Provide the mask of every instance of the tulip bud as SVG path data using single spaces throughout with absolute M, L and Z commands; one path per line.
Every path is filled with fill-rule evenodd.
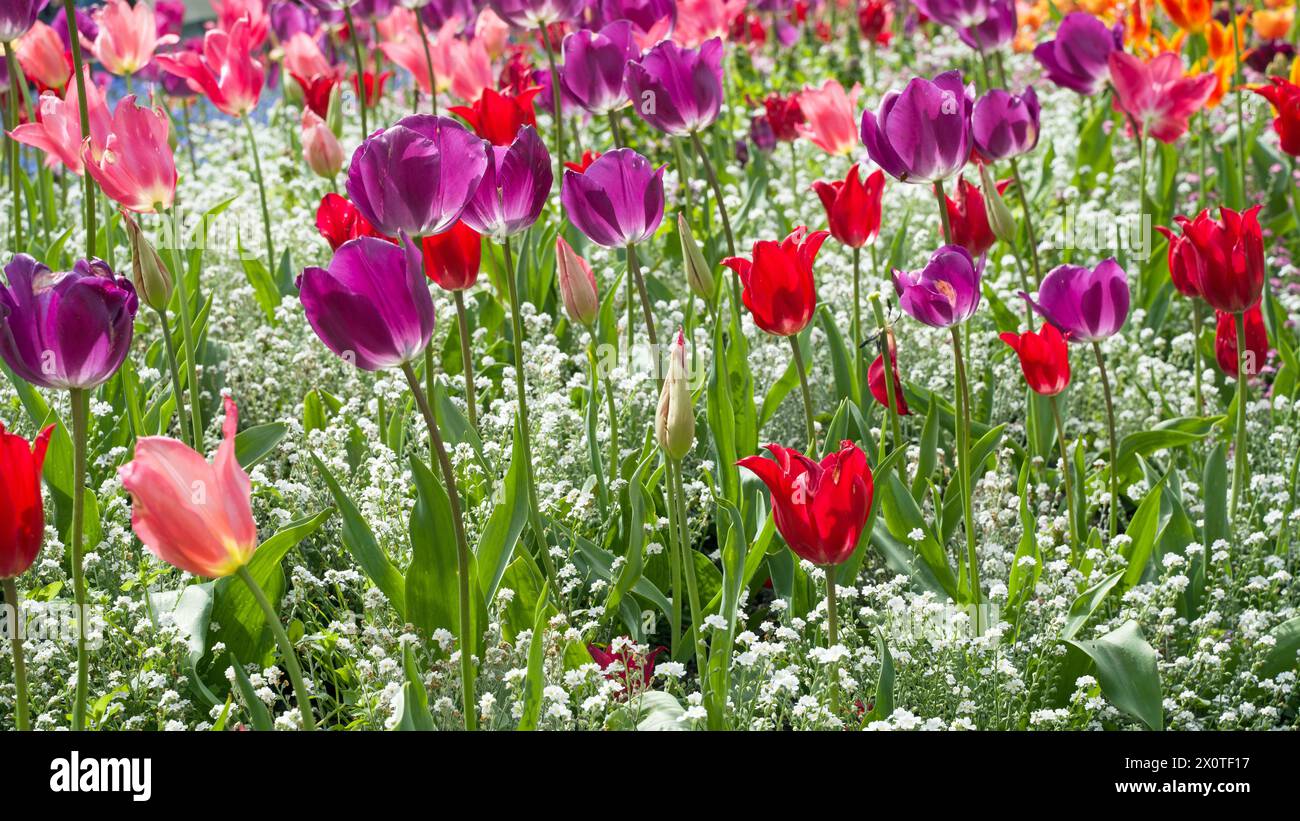
M 597 317 L 599 302 L 595 280 L 590 264 L 576 253 L 569 243 L 557 235 L 556 242 L 556 257 L 559 283 L 562 297 L 566 310 L 572 320 L 590 327 Z
M 342 137 L 343 120 L 341 83 L 335 83 L 331 89 L 328 101 L 325 121 L 330 130 L 338 137 Z
M 293 106 L 300 106 L 304 104 L 305 96 L 301 86 L 296 82 L 281 82 L 282 90 L 282 94 L 286 102 Z
M 144 235 L 139 226 L 126 210 L 121 210 L 124 225 L 127 233 L 132 254 L 132 278 L 138 296 L 150 307 L 158 311 L 163 311 L 169 303 L 173 289 L 172 278 L 160 255 Z
M 683 258 L 689 286 L 694 293 L 711 304 L 714 300 L 716 293 L 716 282 L 683 214 L 678 212 L 678 226 Z
M 695 439 L 695 421 L 686 369 L 686 356 L 684 335 L 681 329 L 670 348 L 668 369 L 662 388 L 657 410 L 655 428 L 657 442 L 670 460 L 679 461 L 690 451 Z
M 980 163 L 979 167 L 981 186 L 988 223 L 995 236 L 1004 242 L 1013 243 L 1016 235 L 1017 225 L 986 164 Z
M 309 110 L 305 110 L 302 119 L 302 138 L 304 159 L 314 173 L 326 179 L 333 179 L 341 170 L 344 158 L 342 147 L 338 139 L 319 116 Z

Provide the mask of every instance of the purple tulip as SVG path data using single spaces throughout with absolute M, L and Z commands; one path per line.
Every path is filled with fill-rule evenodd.
M 1018 26 L 1018 19 L 1015 0 L 994 0 L 988 6 L 986 16 L 982 23 L 958 29 L 958 36 L 969 47 L 978 51 L 985 52 L 1002 48 L 1013 42 Z
M 1111 258 L 1099 263 L 1093 271 L 1081 266 L 1062 265 L 1055 268 L 1042 280 L 1037 302 L 1024 293 L 1020 293 L 1037 312 L 1064 334 L 1070 342 L 1092 342 L 1109 338 L 1121 329 L 1129 312 L 1130 292 L 1127 273 Z
M 77 8 L 74 16 L 77 30 L 84 40 L 92 42 L 98 37 L 98 26 L 90 10 L 83 8 Z M 60 6 L 50 21 L 50 25 L 59 36 L 65 50 L 70 50 L 71 42 L 66 21 L 66 14 L 64 8 Z
M 587 4 L 587 0 L 488 0 L 488 4 L 497 15 L 516 28 L 536 29 L 556 23 L 572 20 L 582 13 Z
M 456 18 L 462 21 L 463 26 L 459 32 L 473 31 L 478 13 L 474 0 L 423 0 L 405 0 L 404 5 L 411 7 L 412 2 L 416 2 L 422 20 L 426 26 L 435 31 L 439 30 L 449 20 Z
M 307 267 L 296 282 L 309 324 L 329 350 L 366 371 L 376 371 L 412 361 L 422 353 L 434 330 L 434 306 L 424 274 L 421 251 L 404 236 L 399 245 L 373 237 L 363 237 L 343 243 L 336 251 L 328 268 Z
M 947 245 L 935 250 L 924 268 L 917 272 L 893 271 L 893 280 L 902 310 L 918 321 L 935 328 L 945 328 L 965 321 L 975 314 L 980 302 L 980 284 L 983 267 L 983 256 L 977 263 L 963 246 Z
M 4 0 L 0 5 L 0 42 L 9 43 L 25 34 L 32 26 L 45 6 L 48 0 Z
M 706 41 L 695 49 L 684 48 L 671 41 L 663 41 L 652 48 L 638 61 L 629 62 L 626 68 L 625 80 L 627 91 L 639 116 L 657 130 L 675 136 L 687 136 L 706 128 L 716 120 L 724 97 L 722 65 L 723 49 L 722 41 L 716 37 Z
M 771 122 L 766 114 L 761 114 L 752 118 L 750 128 L 750 139 L 759 150 L 768 153 L 775 149 L 777 141 Z
M 70 272 L 53 273 L 48 267 L 25 254 L 17 254 L 5 268 L 9 286 L 0 285 L 0 355 L 15 374 L 33 385 L 58 389 L 91 389 L 105 382 L 115 373 L 125 359 L 131 343 L 138 300 L 131 280 L 116 275 L 102 259 L 78 260 Z
M 581 30 L 569 34 L 563 41 L 563 66 L 560 73 L 561 84 L 569 97 L 576 101 L 587 111 L 603 115 L 624 105 L 628 98 L 624 89 L 623 77 L 627 62 L 641 56 L 632 36 L 632 23 L 625 19 L 609 23 L 599 31 Z
M 1109 29 L 1096 17 L 1084 12 L 1067 14 L 1058 27 L 1055 39 L 1038 45 L 1033 53 L 1046 72 L 1049 79 L 1058 86 L 1070 89 L 1084 95 L 1092 95 L 1105 83 L 1109 75 L 1108 59 L 1111 52 L 1122 47 L 1123 35 L 1122 22 Z
M 272 30 L 277 40 L 282 43 L 287 42 L 294 34 L 303 33 L 314 35 L 320 27 L 320 18 L 313 9 L 288 0 L 276 0 L 268 6 L 267 12 Z
M 625 19 L 632 25 L 638 35 L 643 37 L 654 34 L 656 40 L 669 38 L 675 26 L 677 17 L 677 8 L 675 0 L 599 0 L 600 18 L 606 24 Z
M 562 183 L 561 202 L 568 219 L 592 241 L 605 247 L 619 247 L 641 242 L 652 236 L 662 221 L 664 208 L 663 167 L 654 170 L 648 160 L 631 149 L 618 149 L 604 153 L 582 174 L 566 169 Z
M 975 101 L 971 117 L 972 133 L 977 150 L 990 160 L 997 161 L 1021 155 L 1030 151 L 1037 145 L 1040 128 L 1040 108 L 1033 88 L 1029 87 L 1019 97 L 1001 89 L 992 90 Z
M 959 71 L 948 71 L 939 75 L 932 81 L 918 77 L 911 79 L 902 92 L 890 91 L 883 98 L 878 112 L 864 111 L 861 123 L 861 137 L 871 160 L 900 181 L 911 183 L 930 183 L 951 177 L 963 168 L 970 153 L 970 119 L 972 100 Z
M 413 238 L 434 235 L 450 229 L 476 191 L 490 160 L 489 145 L 452 119 L 431 115 L 413 115 L 402 119 L 393 127 L 376 131 L 357 148 L 351 160 L 346 187 L 349 197 L 364 217 L 376 228 L 390 237 L 405 233 Z
M 545 204 L 553 182 L 550 155 L 533 126 L 523 126 L 510 146 L 496 146 L 475 195 L 461 216 L 462 221 L 481 234 L 487 235 L 499 241 L 525 230 L 535 222 Z
M 989 13 L 990 0 L 914 0 L 914 4 L 926 17 L 954 29 L 964 29 L 980 25 L 985 21 Z

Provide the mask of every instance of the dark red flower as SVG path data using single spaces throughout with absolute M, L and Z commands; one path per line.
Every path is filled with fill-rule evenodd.
M 1258 303 L 1244 313 L 1245 323 L 1246 350 L 1242 358 L 1247 377 L 1257 375 L 1266 359 L 1269 347 L 1267 331 L 1262 318 L 1261 305 Z M 1215 349 L 1217 362 L 1224 373 L 1235 378 L 1238 378 L 1237 354 L 1236 317 L 1231 313 L 1218 311 L 1215 338 Z
M 31 445 L 21 436 L 5 432 L 4 424 L 0 422 L 0 578 L 18 577 L 30 567 L 39 551 L 44 535 L 44 508 L 41 490 L 42 467 L 53 426 L 46 427 Z
M 1188 237 L 1175 234 L 1172 230 L 1163 226 L 1154 227 L 1167 238 L 1169 243 L 1167 257 L 1171 281 L 1179 292 L 1189 298 L 1200 297 L 1199 285 L 1200 277 L 1200 258 L 1195 247 Z
M 819 463 L 793 450 L 774 444 L 764 446 L 775 456 L 775 461 L 758 456 L 742 458 L 737 464 L 748 469 L 763 480 L 770 492 L 773 515 L 777 529 L 795 554 L 819 566 L 838 565 L 847 560 L 855 550 L 863 530 L 871 507 L 873 492 L 873 479 L 864 452 L 848 440 L 841 442 L 840 450 L 829 454 Z
M 388 79 L 392 77 L 392 72 L 386 71 L 376 76 L 373 72 L 367 71 L 364 75 L 366 106 L 371 107 L 377 105 L 383 95 L 384 86 Z M 355 73 L 352 80 L 354 91 L 359 92 L 359 87 Z
M 892 37 L 890 26 L 892 21 L 892 11 L 891 4 L 882 0 L 869 0 L 858 7 L 858 20 L 859 30 L 863 38 L 881 45 L 888 45 Z
M 534 68 L 526 56 L 526 48 L 522 46 L 511 47 L 510 55 L 498 74 L 498 91 L 518 96 L 534 85 Z
M 459 219 L 447 232 L 421 238 L 425 274 L 444 290 L 453 291 L 463 290 L 473 285 L 478 277 L 481 258 L 481 235 Z
M 1292 156 L 1300 156 L 1300 86 L 1295 85 L 1285 78 L 1275 76 L 1270 78 L 1271 86 L 1250 89 L 1255 93 L 1269 100 L 1275 110 L 1274 129 L 1279 137 L 1281 150 Z
M 792 142 L 800 136 L 798 126 L 806 121 L 799 103 L 798 95 L 792 95 L 785 97 L 775 94 L 771 94 L 764 101 L 765 112 L 773 134 L 778 141 L 785 142 Z
M 656 658 L 668 649 L 664 647 L 658 647 L 643 658 L 638 657 L 626 648 L 614 654 L 594 643 L 588 643 L 587 648 L 594 661 L 598 664 L 602 671 L 607 669 L 617 662 L 623 669 L 607 673 L 606 678 L 623 683 L 625 690 L 629 689 L 628 674 L 639 672 L 642 680 L 642 687 L 648 687 L 652 679 Z
M 1019 335 L 1009 332 L 1000 335 L 1000 339 L 1017 352 L 1026 382 L 1036 392 L 1045 396 L 1057 395 L 1069 385 L 1070 373 L 1068 346 L 1061 332 L 1053 324 L 1045 323 L 1038 332 L 1028 331 Z
M 325 74 L 306 79 L 297 75 L 291 75 L 302 90 L 306 107 L 322 118 L 327 117 L 331 94 L 338 81 L 336 76 Z
M 840 242 L 848 247 L 859 248 L 874 240 L 879 233 L 881 221 L 881 201 L 884 184 L 884 172 L 878 169 L 868 177 L 864 186 L 860 177 L 859 166 L 854 163 L 843 181 L 818 181 L 812 184 L 826 211 L 831 234 Z
M 1239 213 L 1226 207 L 1220 207 L 1221 220 L 1215 221 L 1206 209 L 1192 219 L 1181 216 L 1174 218 L 1188 243 L 1180 248 L 1180 254 L 1189 255 L 1184 262 L 1186 273 L 1195 273 L 1197 293 L 1216 310 L 1234 313 L 1245 311 L 1260 300 L 1265 280 L 1263 241 L 1257 214 L 1262 206 L 1257 205 Z
M 374 228 L 350 201 L 344 197 L 332 192 L 323 197 L 316 213 L 316 226 L 320 234 L 330 245 L 332 250 L 337 250 L 344 242 L 364 236 L 376 237 L 395 242 L 391 237 L 387 237 Z
M 600 158 L 601 153 L 589 149 L 584 151 L 579 162 L 566 161 L 564 164 L 566 168 L 580 174 L 585 172 L 596 160 Z
M 751 260 L 740 257 L 725 258 L 722 263 L 737 273 L 743 286 L 742 301 L 751 312 L 756 325 L 766 332 L 780 336 L 791 336 L 803 330 L 811 319 L 816 303 L 816 297 L 812 266 L 819 249 L 830 232 L 825 231 L 807 232 L 807 227 L 799 226 L 786 239 L 779 242 L 771 240 L 754 242 Z
M 962 246 L 975 258 L 987 252 L 996 242 L 996 237 L 989 223 L 983 195 L 979 187 L 968 182 L 963 176 L 958 183 L 956 199 L 945 197 L 953 243 Z M 999 193 L 1004 192 L 1011 180 L 997 182 Z
M 498 146 L 509 146 L 514 140 L 520 128 L 525 125 L 537 126 L 533 106 L 533 98 L 542 90 L 540 86 L 534 86 L 514 95 L 485 89 L 472 106 L 455 106 L 448 110 L 463 118 L 479 136 Z
M 892 374 L 895 409 L 899 416 L 910 415 L 910 411 L 903 394 L 903 389 L 897 369 L 897 351 L 895 339 L 892 331 L 886 330 L 887 348 L 890 360 L 890 370 Z M 888 388 L 885 381 L 884 355 L 880 354 L 871 364 L 868 369 L 868 385 L 873 398 L 883 407 L 888 407 Z

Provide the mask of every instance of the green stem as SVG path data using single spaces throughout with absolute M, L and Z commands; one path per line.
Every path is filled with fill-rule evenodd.
M 624 147 L 624 138 L 619 118 L 619 114 L 617 110 L 612 110 L 607 113 L 607 119 L 609 124 L 611 135 L 611 139 L 615 148 L 620 148 Z M 680 158 L 680 149 L 677 147 L 678 155 Z M 677 142 L 674 142 L 675 147 Z
M 689 215 L 693 212 L 692 195 L 689 183 L 690 178 L 680 140 L 675 138 L 670 138 L 674 153 L 674 159 L 677 169 L 678 177 L 685 207 L 685 212 Z
M 190 418 L 193 433 L 192 446 L 197 452 L 204 453 L 204 448 L 201 391 L 195 358 L 195 344 L 186 275 L 184 269 L 174 264 L 175 297 L 178 303 L 179 317 L 182 327 L 182 344 L 186 363 Z M 178 409 L 182 401 L 178 396 Z
M 1235 517 L 1239 510 L 1239 505 L 1247 485 L 1248 460 L 1247 455 L 1247 426 L 1248 377 L 1244 361 L 1246 342 L 1244 312 L 1237 312 L 1235 316 L 1237 372 L 1237 400 L 1236 439 L 1234 446 L 1234 469 L 1232 491 L 1232 511 Z
M 979 568 L 972 500 L 969 441 L 969 409 L 966 390 L 966 373 L 961 347 L 960 335 L 955 325 L 950 328 L 953 345 L 956 386 L 955 396 L 957 413 L 954 421 L 957 443 L 959 489 L 962 497 L 964 526 L 967 550 L 968 577 L 974 611 L 975 635 L 982 635 L 982 590 L 979 578 Z
M 258 187 L 261 210 L 268 256 L 268 265 L 267 273 L 274 278 L 276 270 L 276 255 L 271 230 L 271 225 L 264 182 L 256 139 L 253 131 L 251 119 L 245 115 L 243 119 L 249 141 L 250 153 L 254 162 L 255 179 Z
M 162 332 L 178 417 L 178 423 L 182 440 L 188 447 L 195 448 L 191 432 L 188 428 L 188 421 L 185 406 L 185 397 L 181 384 L 178 365 L 167 312 L 165 308 L 157 311 L 162 325 Z
M 551 84 L 551 92 L 555 135 L 556 161 L 562 165 L 565 160 L 565 139 L 562 115 L 562 96 L 558 70 L 553 47 L 550 41 L 550 31 L 545 25 L 538 29 L 548 61 Z
M 520 313 L 521 302 L 519 298 L 511 245 L 508 237 L 504 243 L 508 295 L 510 301 L 517 404 L 517 435 L 521 437 L 524 476 L 527 493 L 531 526 L 552 591 L 559 598 L 561 589 L 549 550 L 549 544 L 541 518 L 534 477 L 529 418 L 526 390 L 525 363 L 523 348 L 523 328 Z
M 1200 306 L 1200 300 L 1194 298 L 1190 300 L 1191 305 L 1194 340 L 1194 389 L 1198 415 L 1203 411 L 1202 372 L 1203 368 L 1200 342 L 1202 331 L 1202 320 Z
M 72 81 L 76 83 L 78 95 L 78 106 L 81 129 L 81 136 L 83 141 L 90 136 L 90 120 L 87 97 L 84 83 L 83 62 L 79 32 L 76 26 L 76 7 L 75 0 L 64 0 L 65 16 L 73 62 L 74 73 Z M 96 211 L 95 206 L 95 186 L 92 176 L 88 173 L 83 174 L 86 241 L 88 258 L 95 256 Z
M 279 648 L 285 664 L 302 718 L 303 730 L 314 731 L 316 727 L 311 705 L 309 693 L 305 685 L 296 652 L 273 606 L 246 566 L 242 564 L 236 572 L 239 577 L 248 588 L 262 610 Z
M 1069 518 L 1069 526 L 1072 556 L 1076 554 L 1080 546 L 1075 505 L 1075 499 L 1072 487 L 1069 456 L 1064 433 L 1064 428 L 1060 414 L 1056 395 L 1051 395 L 1050 402 L 1058 436 L 1058 446 L 1060 451 L 1062 480 L 1067 501 L 1067 514 Z
M 860 265 L 861 249 L 854 246 L 852 255 L 853 261 L 853 301 L 851 334 L 854 353 L 854 368 L 858 381 L 858 396 L 854 397 L 860 409 L 865 410 L 869 390 L 867 374 L 867 366 L 862 348 L 863 344 L 861 313 L 861 274 Z
M 677 524 L 676 485 L 673 476 L 674 471 L 673 462 L 665 452 L 665 458 L 668 459 L 667 468 L 666 494 L 669 519 L 669 564 L 671 613 L 670 618 L 670 654 L 675 658 L 681 637 L 683 585 L 682 580 L 682 566 L 683 560 L 681 540 L 681 531 Z M 703 680 L 702 670 L 699 677 Z
M 352 44 L 356 67 L 357 89 L 357 94 L 362 135 L 363 139 L 369 135 L 367 111 L 366 91 L 364 73 L 364 63 L 361 50 L 359 34 L 354 24 L 349 3 L 344 6 L 345 19 L 349 32 L 349 39 Z
M 870 299 L 881 339 L 882 360 L 885 366 L 885 381 L 888 406 L 885 412 L 890 420 L 894 447 L 900 447 L 903 443 L 894 382 L 894 370 L 897 364 L 890 361 L 888 338 L 888 325 L 879 294 L 874 292 Z M 882 434 L 880 439 L 878 455 L 878 464 L 886 458 L 886 448 L 883 423 Z M 902 458 L 896 462 L 900 480 L 906 487 L 907 483 L 906 467 Z M 869 390 L 864 381 L 864 397 Z
M 634 244 L 628 244 L 626 251 L 629 281 L 634 283 L 641 306 L 649 344 L 653 352 L 658 356 L 657 334 L 655 329 L 650 300 L 639 265 Z M 657 384 L 662 385 L 662 376 L 656 363 L 656 378 Z M 631 339 L 631 331 L 628 338 Z
M 454 470 L 449 458 L 434 415 L 413 367 L 408 363 L 403 363 L 402 368 L 416 402 L 425 421 L 432 447 L 439 465 L 449 502 L 457 551 L 460 657 L 462 680 L 462 706 L 465 730 L 477 730 L 477 712 L 475 700 L 475 669 L 472 661 L 478 639 L 473 635 L 470 596 L 470 551 L 464 528 L 461 503 Z
M 30 724 L 26 670 L 24 656 L 22 624 L 23 620 L 19 597 L 14 579 L 5 577 L 2 582 L 6 605 L 12 609 L 12 617 L 10 621 L 12 651 L 16 690 L 16 704 L 15 708 L 16 728 L 20 731 L 31 730 Z
M 691 138 L 695 150 L 705 170 L 706 176 L 715 199 L 726 238 L 729 256 L 736 256 L 736 247 L 733 231 L 725 204 L 721 185 L 716 172 L 698 133 L 692 131 Z M 738 316 L 741 304 L 739 282 L 739 276 L 733 273 L 731 278 L 734 303 Z
M 838 644 L 837 565 L 824 565 L 823 569 L 826 577 L 826 588 L 828 649 Z M 840 711 L 840 699 L 838 669 L 838 664 L 832 664 L 829 670 L 832 713 L 838 717 Z
M 438 116 L 437 87 L 437 80 L 427 36 L 421 14 L 422 9 L 416 7 L 414 14 L 418 35 L 422 44 L 426 67 L 430 82 L 430 90 L 432 105 L 432 113 Z M 417 100 L 418 98 L 418 83 L 417 85 Z
M 947 208 L 947 200 L 942 180 L 936 180 L 933 184 L 933 190 L 937 203 L 941 219 L 941 223 L 944 240 L 946 244 L 952 244 L 952 230 Z
M 614 394 L 614 387 L 612 376 L 606 372 L 605 389 L 610 428 L 610 443 L 609 447 L 610 457 L 609 469 L 611 486 L 616 482 L 620 475 L 618 420 L 617 409 Z
M 468 319 L 462 291 L 457 289 L 453 294 L 457 312 L 468 419 L 472 428 L 477 429 L 476 391 L 474 375 L 472 351 Z
M 1109 537 L 1112 542 L 1117 533 L 1118 521 L 1118 511 L 1120 503 L 1118 487 L 1118 467 L 1116 434 L 1113 401 L 1110 383 L 1100 344 L 1095 341 L 1091 344 L 1100 371 L 1107 414 L 1107 424 L 1109 444 L 1110 473 Z
M 72 730 L 84 730 L 88 689 L 88 656 L 86 626 L 87 593 L 84 572 L 84 548 L 83 541 L 87 462 L 89 414 L 89 393 L 84 389 L 74 388 L 69 390 L 70 398 L 74 455 L 72 534 L 71 556 L 73 565 L 74 599 L 77 610 L 77 678 L 72 717 Z
M 1234 55 L 1234 81 L 1233 86 L 1236 92 L 1234 96 L 1237 127 L 1237 141 L 1239 156 L 1242 208 L 1249 201 L 1247 195 L 1247 160 L 1246 137 L 1242 100 L 1244 94 L 1248 91 L 1243 80 L 1240 38 L 1240 28 L 1237 24 L 1235 4 L 1230 4 L 1228 24 L 1232 32 Z
M 192 175 L 197 176 L 197 162 L 194 145 L 194 138 L 191 123 L 190 107 L 188 102 L 182 102 L 181 105 L 186 142 L 187 152 L 190 162 Z
M 1035 281 L 1041 285 L 1042 275 L 1038 253 L 1036 234 L 1026 191 L 1019 172 L 1017 159 L 1013 157 L 1010 162 L 1014 182 L 1021 204 L 1027 235 Z
M 707 678 L 707 650 L 704 635 L 704 623 L 693 551 L 690 538 L 686 515 L 684 486 L 682 480 L 681 461 L 674 461 L 670 468 L 671 474 L 670 479 L 673 483 L 679 533 L 679 543 L 681 547 L 684 572 L 695 640 L 695 654 L 701 683 Z M 707 684 L 702 684 L 702 690 L 707 693 Z
M 609 502 L 608 489 L 604 467 L 601 463 L 600 449 L 597 438 L 600 390 L 599 375 L 595 351 L 594 334 L 593 339 L 587 346 L 587 355 L 589 367 L 589 390 L 584 418 L 588 421 L 587 430 L 589 439 L 588 448 L 596 483 L 601 517 L 606 515 Z
M 17 140 L 7 136 L 9 169 L 13 200 L 12 205 L 13 213 L 14 251 L 22 251 L 24 247 L 22 228 L 23 215 L 22 196 L 22 188 L 19 182 L 20 164 L 20 145 Z M 21 91 L 18 84 L 18 71 L 13 44 L 6 44 L 5 55 L 10 84 L 10 103 L 8 112 L 8 127 L 11 133 L 20 123 Z
M 791 347 L 794 364 L 799 376 L 806 426 L 806 431 L 808 444 L 807 455 L 815 460 L 817 451 L 814 414 L 805 365 L 796 334 L 788 337 Z

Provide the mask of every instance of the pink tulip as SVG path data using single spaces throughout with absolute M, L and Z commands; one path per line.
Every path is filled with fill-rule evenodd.
M 337 137 L 321 117 L 309 109 L 305 109 L 301 120 L 303 153 L 304 160 L 314 173 L 326 179 L 332 179 L 340 172 L 344 159 L 343 149 Z
M 564 305 L 569 316 L 574 321 L 590 327 L 595 320 L 599 309 L 599 299 L 594 275 L 590 264 L 580 256 L 575 251 L 563 237 L 556 236 L 556 257 L 558 278 Z
M 425 43 L 421 43 L 419 31 L 413 26 L 394 29 L 392 37 L 386 37 L 378 45 L 385 57 L 411 74 L 421 92 L 425 94 L 431 93 L 431 78 L 429 74 L 429 63 L 432 62 L 439 84 L 439 91 L 446 89 L 447 77 L 445 70 L 445 57 L 440 53 L 442 33 L 460 25 L 454 20 L 444 24 L 436 39 L 426 34 Z M 400 8 L 394 10 L 394 17 L 400 11 L 410 13 Z M 427 58 L 425 48 L 427 44 L 428 50 Z
M 87 47 L 110 73 L 121 76 L 134 74 L 151 61 L 157 47 L 169 45 L 179 41 L 175 34 L 158 35 L 156 18 L 152 6 L 146 2 L 139 2 L 133 7 L 125 0 L 109 0 L 96 16 L 98 31 L 93 43 L 88 43 Z
M 1214 74 L 1184 77 L 1181 56 L 1172 52 L 1162 52 L 1148 63 L 1117 49 L 1109 55 L 1110 76 L 1116 92 L 1115 107 L 1135 119 L 1137 128 L 1145 128 L 1146 134 L 1165 143 L 1172 143 L 1187 131 L 1190 116 L 1202 108 L 1216 88 L 1218 80 Z
M 687 47 L 695 47 L 714 37 L 728 38 L 731 21 L 746 8 L 746 0 L 677 0 L 677 21 L 671 38 L 680 45 Z
M 86 168 L 107 196 L 131 211 L 139 213 L 157 213 L 171 206 L 174 200 L 177 176 L 173 153 L 168 141 L 169 121 L 161 109 L 137 106 L 133 94 L 120 100 L 113 114 L 106 139 L 97 144 L 92 137 L 82 148 L 82 160 Z
M 290 75 L 310 80 L 316 77 L 334 74 L 334 68 L 324 54 L 314 38 L 304 32 L 297 32 L 283 45 L 283 67 Z
M 251 559 L 258 545 L 257 528 L 251 512 L 251 479 L 235 459 L 235 436 L 239 414 L 232 399 L 225 397 L 224 438 L 211 465 L 203 456 L 177 440 L 164 437 L 143 437 L 137 440 L 134 460 L 118 469 L 123 486 L 133 496 L 132 529 L 148 549 L 162 560 L 196 576 L 218 578 L 231 575 Z
M 800 108 L 805 116 L 805 122 L 798 125 L 800 133 L 829 154 L 848 154 L 856 147 L 858 131 L 856 104 L 861 88 L 856 84 L 848 94 L 837 80 L 826 80 L 820 89 L 807 88 L 798 95 Z
M 490 54 L 492 49 L 483 38 L 477 37 L 468 41 L 453 36 L 444 42 L 441 32 L 439 38 L 440 53 L 443 61 L 441 65 L 435 60 L 435 70 L 441 78 L 450 78 L 450 89 L 453 95 L 470 104 L 479 98 L 485 89 L 494 87 Z
M 43 90 L 63 90 L 72 75 L 72 62 L 57 32 L 47 24 L 37 21 L 27 33 L 17 41 L 16 55 L 24 74 Z
M 473 34 L 473 40 L 481 42 L 491 60 L 501 57 L 505 52 L 510 29 L 509 25 L 490 8 L 484 7 L 476 19 Z M 458 17 L 452 16 L 452 20 L 460 21 Z
M 217 28 L 231 33 L 236 23 L 242 19 L 246 21 L 249 32 L 251 50 L 260 47 L 267 39 L 270 26 L 270 19 L 263 0 L 211 0 L 211 4 L 217 15 Z
M 49 168 L 61 164 L 79 176 L 83 174 L 81 125 L 76 84 L 69 83 L 61 99 L 54 91 L 44 91 L 37 104 L 37 121 L 18 125 L 11 133 L 15 140 L 45 152 L 45 163 Z M 103 145 L 110 130 L 110 117 L 103 90 L 90 80 L 90 68 L 86 67 L 83 75 L 86 87 L 88 108 L 91 124 L 91 140 L 93 144 Z
M 209 30 L 204 37 L 201 53 L 185 51 L 167 55 L 158 55 L 155 61 L 165 71 L 188 80 L 193 89 L 206 95 L 217 108 L 230 116 L 241 117 L 256 107 L 263 85 L 265 75 L 262 63 L 252 56 L 254 45 L 248 21 L 242 18 L 233 24 L 229 31 L 218 29 Z

